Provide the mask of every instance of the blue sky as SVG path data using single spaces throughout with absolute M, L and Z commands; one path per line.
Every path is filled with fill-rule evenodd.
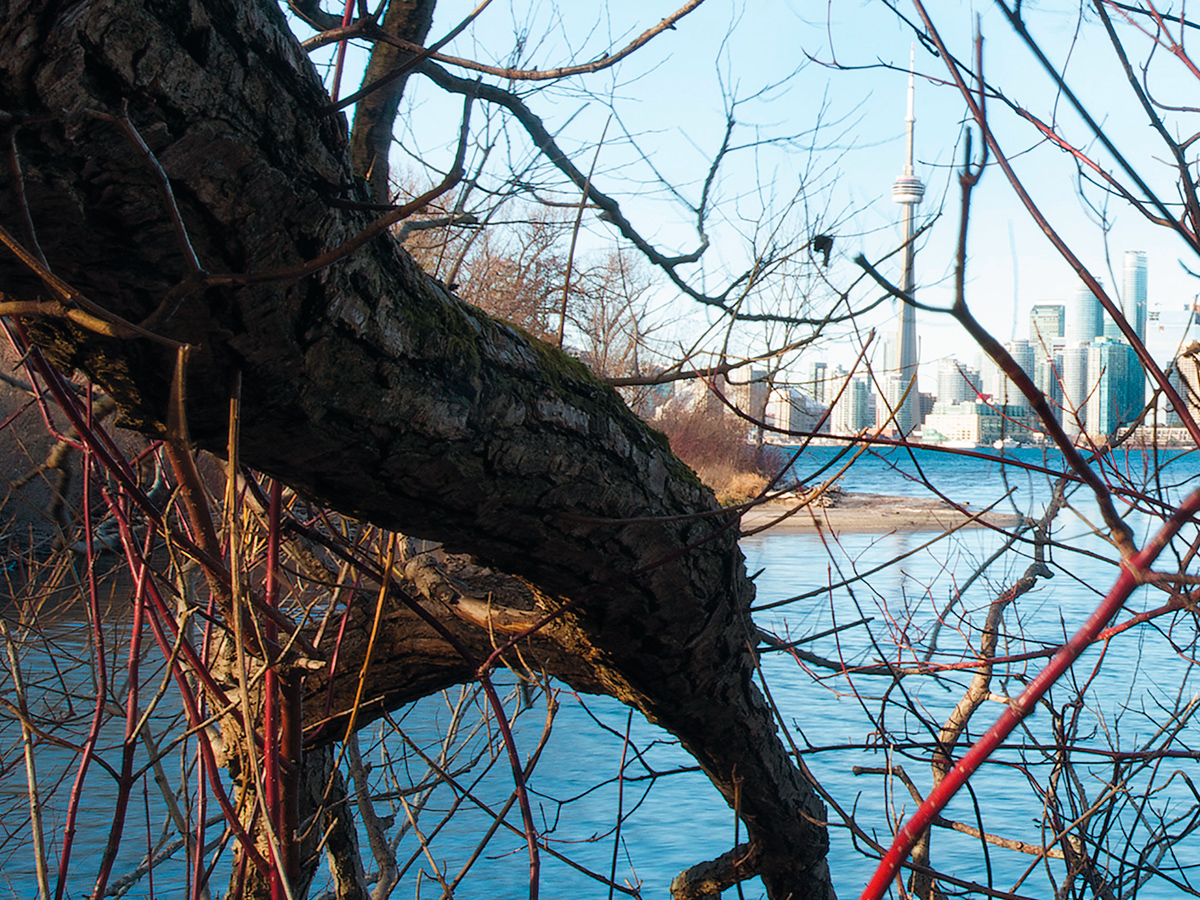
M 827 273 L 834 287 L 846 287 L 858 273 L 851 260 L 858 252 L 877 260 L 897 245 L 897 208 L 889 191 L 903 164 L 904 104 L 912 30 L 882 2 L 805 3 L 800 0 L 709 1 L 616 68 L 534 94 L 527 101 L 586 170 L 600 134 L 608 129 L 597 163 L 596 184 L 621 199 L 636 227 L 667 251 L 689 251 L 698 240 L 685 201 L 694 204 L 723 131 L 730 96 L 737 96 L 737 143 L 791 136 L 787 146 L 746 146 L 729 158 L 714 189 L 711 248 L 690 278 L 713 286 L 745 264 L 748 246 L 780 221 L 788 234 L 826 226 L 837 233 L 834 260 Z M 1151 305 L 1174 307 L 1191 300 L 1200 287 L 1178 264 L 1191 253 L 1180 239 L 1091 188 L 1081 198 L 1075 166 L 1066 153 L 1043 142 L 1031 128 L 993 101 L 990 120 L 1031 194 L 1083 261 L 1109 285 L 1119 285 L 1122 251 L 1140 248 L 1148 253 Z M 1030 305 L 1069 298 L 1077 278 L 1046 241 L 997 169 L 988 171 L 976 192 L 971 229 L 967 298 L 975 314 L 1002 340 L 1012 332 L 1015 254 L 1018 281 L 1017 336 L 1024 337 Z M 672 2 L 569 3 L 494 3 L 446 51 L 488 62 L 550 67 L 589 59 L 631 38 L 675 10 Z M 1177 197 L 1166 156 L 1121 74 L 1093 14 L 1083 20 L 1071 3 L 1026 4 L 1027 21 L 1095 115 L 1168 201 Z M 960 159 L 965 105 L 946 79 L 946 66 L 917 44 L 917 170 L 928 187 L 922 215 L 942 213 L 921 245 L 918 260 L 919 294 L 926 303 L 948 303 L 958 216 L 955 165 Z M 930 3 L 936 24 L 955 55 L 968 58 L 977 14 L 985 39 L 985 68 L 989 81 L 1091 151 L 1095 143 L 993 4 Z M 409 151 L 427 160 L 445 159 L 456 133 L 458 108 L 414 78 L 399 135 Z M 1163 102 L 1185 105 L 1195 92 L 1196 78 L 1162 51 L 1153 57 L 1147 84 Z M 922 360 L 930 361 L 953 352 L 969 361 L 975 353 L 964 336 L 941 316 L 920 314 Z M 529 147 L 515 137 L 498 139 L 491 159 L 519 169 L 529 161 Z M 699 329 L 713 315 L 667 296 L 681 334 Z M 432 34 L 439 37 L 468 13 L 475 3 L 441 0 Z M 853 357 L 853 342 L 842 339 L 817 352 L 837 362 Z M 610 228 L 591 220 L 586 241 L 595 248 L 612 243 Z M 1134 60 L 1146 58 L 1147 43 L 1122 22 Z M 1173 113 L 1172 127 L 1187 134 L 1192 113 Z M 780 294 L 801 292 L 807 283 L 798 275 Z M 882 312 L 870 320 L 883 331 L 894 326 Z M 657 182 L 659 175 L 677 188 L 677 197 Z M 900 12 L 915 20 L 915 8 L 901 4 Z M 751 330 L 743 338 L 749 349 L 757 337 Z

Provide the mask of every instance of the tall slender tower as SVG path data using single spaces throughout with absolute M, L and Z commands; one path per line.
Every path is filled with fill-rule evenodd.
M 914 172 L 914 145 L 915 51 L 910 51 L 910 75 L 908 83 L 906 126 L 907 155 L 903 173 L 895 182 L 892 189 L 894 201 L 902 205 L 903 271 L 900 288 L 911 297 L 915 290 L 914 267 L 915 250 L 913 245 L 915 209 L 921 202 L 925 191 L 924 185 Z M 919 423 L 919 395 L 916 381 L 918 361 L 915 308 L 906 303 L 901 303 L 897 333 L 898 355 L 897 361 L 899 390 L 896 396 L 895 419 L 898 431 L 907 436 Z

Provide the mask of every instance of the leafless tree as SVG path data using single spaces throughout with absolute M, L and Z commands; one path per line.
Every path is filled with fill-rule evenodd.
M 846 238 L 806 189 L 742 221 L 743 252 L 712 259 L 728 165 L 771 142 L 738 130 L 743 99 L 727 92 L 722 134 L 693 189 L 684 189 L 622 124 L 617 90 L 583 87 L 613 118 L 613 138 L 546 125 L 551 102 L 686 31 L 698 0 L 631 26 L 626 41 L 582 39 L 573 59 L 547 63 L 533 27 L 468 59 L 449 54 L 450 41 L 483 28 L 488 3 L 439 35 L 433 0 L 328 8 L 296 1 L 290 13 L 313 29 L 302 46 L 275 7 L 234 0 L 58 6 L 23 0 L 0 15 L 0 113 L 5 155 L 0 308 L 22 361 L 18 402 L 80 460 L 75 528 L 55 551 L 22 556 L 12 567 L 5 631 L 4 766 L 25 788 L 4 798 L 10 848 L 33 848 L 40 895 L 62 895 L 82 867 L 96 896 L 128 890 L 178 858 L 188 896 L 305 897 L 324 854 L 334 897 L 389 896 L 415 863 L 450 897 L 492 846 L 520 847 L 530 896 L 538 895 L 543 858 L 562 853 L 530 797 L 559 703 L 555 686 L 614 698 L 676 737 L 738 821 L 729 852 L 679 874 L 675 897 L 708 897 L 758 876 L 768 896 L 832 897 L 827 828 L 845 829 L 865 856 L 883 860 L 866 894 L 1028 896 L 1028 872 L 1002 884 L 992 875 L 992 851 L 1022 855 L 1059 896 L 1134 897 L 1149 884 L 1194 892 L 1188 864 L 1200 813 L 1188 773 L 1194 621 L 1195 496 L 1183 497 L 1151 440 L 1144 471 L 1119 464 L 1134 429 L 1077 450 L 1028 376 L 973 319 L 967 269 L 972 195 L 979 178 L 1004 175 L 1066 260 L 1088 274 L 1027 193 L 995 124 L 1001 112 L 1078 160 L 1082 180 L 1197 247 L 1189 106 L 1154 89 L 1158 64 L 1191 66 L 1186 18 L 1096 0 L 1079 23 L 1105 39 L 1178 184 L 1168 202 L 1070 89 L 1072 69 L 1048 59 L 1021 7 L 1003 8 L 1011 27 L 1056 87 L 1047 110 L 1019 105 L 985 78 L 984 55 L 949 46 L 921 5 L 908 20 L 987 151 L 966 149 L 956 215 L 926 226 L 959 228 L 954 316 L 1024 393 L 1037 419 L 1067 464 L 1002 459 L 1010 477 L 1045 478 L 1052 501 L 1021 514 L 989 557 L 945 570 L 916 598 L 890 567 L 855 572 L 854 549 L 825 534 L 825 588 L 757 604 L 738 544 L 740 507 L 723 507 L 612 390 L 692 377 L 725 386 L 838 328 L 857 338 L 864 371 L 871 343 L 862 314 L 903 295 L 886 275 L 895 246 L 841 266 Z M 864 726 L 849 751 L 882 750 L 885 764 L 855 771 L 886 803 L 867 808 L 825 789 L 808 769 L 847 750 L 812 739 L 822 725 L 785 716 L 763 673 L 783 660 L 829 679 L 863 708 Z M 1115 652 L 1072 675 L 1068 668 L 1088 647 L 1126 647 L 1140 634 L 1170 642 L 1181 680 L 1136 711 L 1151 731 L 1131 739 L 1095 692 Z M 685 249 L 660 247 L 621 200 L 604 157 L 614 139 L 641 156 L 652 180 L 684 208 L 695 236 Z M 1112 581 L 1085 585 L 1099 605 L 1077 635 L 1034 630 L 1024 605 L 1069 580 L 1079 560 L 1111 564 Z M 1041 824 L 1012 823 L 994 803 L 976 802 L 972 821 L 946 813 L 946 800 L 991 756 L 1044 811 Z M 704 336 L 645 367 L 645 302 L 665 289 L 703 311 Z M 861 453 L 917 448 L 876 431 L 855 436 L 789 512 L 814 517 L 819 496 Z M 468 810 L 483 817 L 475 852 L 450 867 L 436 852 L 437 831 Z M 1195 444 L 1200 429 L 1112 300 L 1105 305 Z M 416 85 L 453 113 L 453 140 L 405 130 Z M 782 616 L 832 604 L 845 591 L 861 614 L 795 639 Z M 410 704 L 458 686 L 433 741 L 403 719 Z M 94 860 L 78 851 L 91 787 L 111 783 Z M 763 414 L 716 391 L 721 423 L 768 429 Z M 937 829 L 973 836 L 971 864 L 947 861 Z M 341 46 L 368 47 L 365 76 L 352 90 Z M 613 865 L 583 868 L 607 893 L 630 892 Z M 611 253 L 571 243 L 596 226 L 624 243 Z M 141 441 L 116 439 L 102 413 L 110 401 Z M 499 769 L 509 784 L 497 803 L 475 787 Z M 1079 136 L 1054 118 L 1055 104 L 1075 105 Z M 1122 611 L 1137 586 L 1160 595 L 1143 609 Z M 633 739 L 625 731 L 618 789 L 622 805 Z M 116 870 L 135 835 L 143 866 Z M 331 53 L 324 81 L 306 53 Z M 620 848 L 623 804 L 605 840 Z M 922 691 L 955 697 L 941 712 Z
M 793 248 L 780 236 L 758 246 L 748 267 L 709 290 L 685 273 L 705 252 L 719 166 L 735 151 L 733 115 L 691 210 L 698 244 L 684 254 L 657 249 L 560 147 L 516 85 L 606 70 L 681 22 L 700 3 L 690 2 L 602 57 L 549 72 L 446 58 L 427 40 L 435 4 L 396 2 L 339 16 L 300 2 L 291 10 L 319 30 L 306 49 L 351 38 L 372 44 L 363 88 L 334 102 L 276 8 L 236 0 L 186 1 L 159 7 L 94 4 L 62 11 L 37 2 L 10 4 L 0 26 L 0 106 L 5 131 L 3 311 L 28 362 L 32 401 L 61 409 L 85 462 L 81 553 L 90 573 L 101 550 L 92 518 L 100 506 L 111 519 L 133 609 L 127 619 L 110 615 L 97 579 L 84 579 L 90 649 L 69 658 L 93 661 L 92 708 L 70 746 L 79 748 L 55 887 L 43 871 L 42 891 L 64 892 L 89 770 L 106 766 L 117 787 L 115 814 L 92 893 L 106 893 L 137 787 L 160 762 L 162 740 L 188 760 L 186 809 L 172 787 L 161 792 L 174 836 L 148 846 L 147 871 L 161 854 L 184 851 L 190 894 L 204 897 L 220 859 L 238 896 L 304 896 L 324 848 L 339 897 L 367 891 L 349 810 L 352 796 L 376 862 L 379 896 L 390 891 L 399 868 L 362 778 L 356 739 L 365 727 L 421 696 L 463 682 L 479 683 L 516 789 L 480 846 L 515 813 L 528 858 L 530 896 L 537 896 L 543 841 L 525 787 L 527 767 L 491 673 L 503 664 L 535 683 L 552 676 L 581 691 L 613 695 L 677 736 L 742 821 L 747 842 L 718 864 L 726 884 L 759 874 L 771 895 L 831 896 L 821 802 L 776 735 L 774 717 L 755 686 L 751 589 L 737 545 L 737 521 L 586 366 L 464 303 L 420 269 L 391 236 L 394 227 L 463 183 L 474 141 L 470 112 L 483 104 L 502 111 L 546 163 L 679 291 L 725 318 L 754 318 L 747 304 Z M 397 105 L 416 74 L 463 101 L 456 155 L 436 181 L 409 201 L 394 197 L 389 158 Z M 169 495 L 153 498 L 92 415 L 93 394 L 63 377 L 79 371 L 116 403 L 124 423 L 149 435 L 169 474 Z M 9 710 L 27 748 L 50 738 L 28 701 L 56 688 L 19 682 L 19 652 L 9 669 L 18 698 Z M 400 534 L 435 540 L 480 561 L 464 569 L 419 552 Z M 428 778 L 453 784 L 457 746 L 451 738 L 428 762 Z M 610 301 L 575 310 L 581 326 L 609 328 Z M 34 647 L 50 624 L 26 617 L 13 646 Z M 152 640 L 160 653 L 151 689 L 140 656 Z M 29 808 L 44 809 L 43 778 L 29 772 Z M 195 461 L 197 448 L 224 458 L 222 476 Z M 114 763 L 101 751 L 112 728 L 124 733 Z M 32 580 L 25 606 L 41 611 L 46 591 Z M 111 648 L 129 649 L 127 671 L 111 671 Z M 821 326 L 806 310 L 769 314 Z M 336 106 L 357 103 L 348 135 Z M 167 695 L 174 717 L 149 725 Z M 408 799 L 403 828 L 423 833 Z

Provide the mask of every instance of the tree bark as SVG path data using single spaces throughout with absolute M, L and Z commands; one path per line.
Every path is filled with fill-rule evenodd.
M 138 2 L 0 0 L 0 117 L 13 114 L 26 198 L 42 248 L 54 273 L 105 309 L 135 323 L 149 317 L 158 334 L 193 345 L 186 395 L 191 436 L 202 448 L 223 452 L 231 380 L 242 375 L 241 459 L 324 504 L 387 527 L 440 541 L 536 585 L 544 609 L 574 603 L 536 637 L 569 684 L 615 696 L 676 735 L 744 821 L 770 897 L 830 897 L 823 805 L 788 757 L 768 707 L 755 687 L 749 607 L 753 594 L 737 544 L 738 530 L 691 471 L 584 366 L 450 296 L 385 235 L 312 277 L 168 293 L 189 274 L 188 263 L 150 166 L 117 126 L 90 112 L 127 113 L 170 180 L 181 217 L 204 270 L 214 273 L 258 273 L 294 267 L 340 245 L 368 224 L 364 214 L 338 208 L 330 198 L 353 195 L 344 118 L 328 112 L 328 97 L 274 4 L 234 0 L 161 0 Z M 36 339 L 58 367 L 83 370 L 113 396 L 128 424 L 155 435 L 164 430 L 174 353 L 150 340 L 106 338 L 62 320 L 32 322 Z M 397 637 L 397 666 L 377 672 L 372 688 L 379 710 L 411 697 L 410 668 L 434 668 L 414 626 Z M 45 290 L 26 268 L 5 253 L 0 262 L 0 285 L 17 299 L 35 299 Z M 0 225 L 24 236 L 11 173 L 5 172 Z M 439 680 L 470 678 L 460 667 Z
M 379 89 L 356 102 L 354 123 L 351 133 L 351 159 L 355 172 L 366 181 L 368 193 L 375 202 L 388 203 L 391 196 L 389 156 L 396 116 L 408 77 L 406 73 L 390 80 Z M 384 32 L 410 43 L 420 45 L 424 43 L 432 23 L 435 0 L 391 0 L 382 23 Z M 380 42 L 373 47 L 363 80 L 364 86 L 389 77 L 412 55 L 388 43 Z

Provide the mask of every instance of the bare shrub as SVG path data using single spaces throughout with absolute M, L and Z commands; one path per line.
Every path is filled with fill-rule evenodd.
M 742 499 L 758 492 L 766 483 L 755 446 L 747 441 L 750 426 L 747 422 L 726 413 L 721 409 L 702 405 L 690 406 L 674 404 L 665 409 L 655 424 L 668 437 L 673 451 L 722 499 Z

